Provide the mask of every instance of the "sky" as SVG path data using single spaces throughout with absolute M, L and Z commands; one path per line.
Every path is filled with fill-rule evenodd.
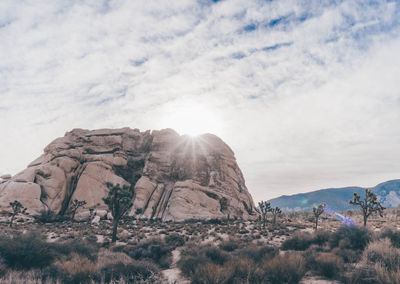
M 232 148 L 246 180 L 246 184 L 255 201 L 324 188 L 348 186 L 372 186 L 387 180 L 400 178 L 400 1 L 251 1 L 208 1 L 139 1 L 25 1 L 1 0 L 0 8 L 0 173 L 16 174 L 42 153 L 44 147 L 57 137 L 74 128 L 86 129 L 131 127 L 143 130 L 150 129 L 175 128 L 180 134 L 196 134 L 208 132 L 218 135 Z

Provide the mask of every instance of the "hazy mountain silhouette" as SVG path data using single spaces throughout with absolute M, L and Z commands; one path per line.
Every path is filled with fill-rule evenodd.
M 339 211 L 356 208 L 349 204 L 349 200 L 353 199 L 353 193 L 356 192 L 364 197 L 365 188 L 361 187 L 345 187 L 343 188 L 335 188 L 323 189 L 315 191 L 287 196 L 286 195 L 269 200 L 272 206 L 277 206 L 286 211 L 312 211 L 313 206 L 323 202 L 328 204 L 332 208 Z M 381 183 L 372 188 L 372 192 L 376 193 L 383 205 L 389 208 L 392 207 L 396 207 L 400 205 L 400 179 L 396 180 L 393 180 Z

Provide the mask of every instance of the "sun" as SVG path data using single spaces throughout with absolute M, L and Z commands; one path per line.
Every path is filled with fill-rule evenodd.
M 223 124 L 218 112 L 211 106 L 195 102 L 185 102 L 183 103 L 173 103 L 165 107 L 162 122 L 162 128 L 172 128 L 178 132 L 178 133 L 193 136 L 197 136 L 206 133 L 211 133 L 217 135 L 222 135 L 223 128 Z

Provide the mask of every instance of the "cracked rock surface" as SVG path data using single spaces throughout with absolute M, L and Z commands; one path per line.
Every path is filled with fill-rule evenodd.
M 181 221 L 187 219 L 235 218 L 252 219 L 258 217 L 258 212 L 246 187 L 242 173 L 237 164 L 232 150 L 217 136 L 208 133 L 194 138 L 185 135 L 181 136 L 171 129 L 141 132 L 137 129 L 124 128 L 92 130 L 75 129 L 56 139 L 44 149 L 44 154 L 28 165 L 26 169 L 16 175 L 2 180 L 0 186 L 0 210 L 11 211 L 9 203 L 15 200 L 20 201 L 30 214 L 37 214 L 42 210 L 49 210 L 62 215 L 68 213 L 70 204 L 74 199 L 87 201 L 85 207 L 80 209 L 76 216 L 84 216 L 91 207 L 100 212 L 108 209 L 101 198 L 107 196 L 108 189 L 105 183 L 127 185 L 134 191 L 133 206 L 129 215 L 143 218 Z

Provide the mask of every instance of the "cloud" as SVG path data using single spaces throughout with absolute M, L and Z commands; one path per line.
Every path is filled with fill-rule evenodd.
M 53 1 L 17 2 L 9 0 L 0 2 L 0 118 L 3 134 L 0 144 L 0 171 L 15 173 L 33 160 L 52 139 L 75 127 L 90 128 L 128 126 L 154 130 L 162 125 L 161 120 L 181 101 L 206 104 L 224 120 L 224 128 L 219 134 L 235 151 L 251 192 L 257 200 L 329 186 L 358 185 L 372 185 L 386 179 L 397 178 L 400 167 L 398 162 L 400 94 L 397 85 L 400 62 L 398 51 L 400 47 L 400 4 L 396 1 L 245 1 L 97 1 L 93 2 L 71 1 Z

